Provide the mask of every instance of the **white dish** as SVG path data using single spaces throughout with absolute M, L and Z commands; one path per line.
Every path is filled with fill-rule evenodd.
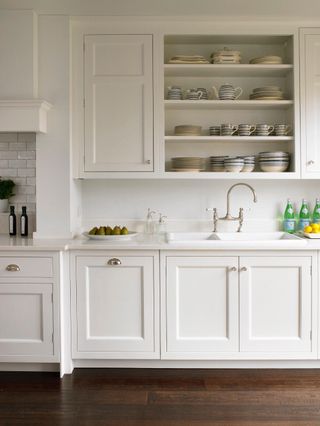
M 283 172 L 287 170 L 288 168 L 288 164 L 278 165 L 270 165 L 260 164 L 260 167 L 263 172 Z
M 108 240 L 109 241 L 125 241 L 130 240 L 139 233 L 136 232 L 128 231 L 128 234 L 124 235 L 91 235 L 87 232 L 84 232 L 83 235 L 91 240 L 104 241 Z
M 304 235 L 306 238 L 313 239 L 320 239 L 320 233 L 305 233 L 304 231 Z

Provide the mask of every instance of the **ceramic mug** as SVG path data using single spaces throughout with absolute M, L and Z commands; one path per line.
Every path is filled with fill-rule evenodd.
M 291 126 L 290 126 L 286 124 L 275 124 L 275 126 L 274 127 L 276 136 L 286 136 L 290 133 L 292 129 Z
M 235 100 L 239 98 L 243 92 L 242 88 L 238 87 L 234 88 L 232 85 L 227 83 L 220 86 L 219 91 L 215 86 L 211 86 L 214 94 L 217 99 L 224 100 Z
M 231 136 L 235 134 L 238 130 L 238 126 L 237 125 L 233 125 L 228 123 L 229 124 L 221 124 L 221 135 L 224 136 Z
M 247 124 L 240 124 L 239 127 L 239 135 L 242 136 L 249 136 L 253 134 L 256 130 L 256 126 L 255 125 Z
M 274 126 L 266 124 L 257 124 L 256 127 L 256 132 L 257 136 L 267 136 L 271 134 L 274 130 Z
M 203 92 L 201 90 L 193 89 L 188 89 L 186 92 L 186 98 L 189 100 L 198 100 L 202 98 L 203 96 Z

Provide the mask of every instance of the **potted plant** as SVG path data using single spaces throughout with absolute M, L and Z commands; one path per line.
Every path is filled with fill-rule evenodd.
M 15 183 L 10 179 L 2 179 L 0 176 L 0 212 L 7 212 L 8 210 L 9 202 L 9 198 L 14 195 L 13 192 L 13 188 L 15 187 Z

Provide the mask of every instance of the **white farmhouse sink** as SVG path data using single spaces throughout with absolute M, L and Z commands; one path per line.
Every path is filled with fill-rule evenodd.
M 283 232 L 255 233 L 221 233 L 185 232 L 178 232 L 176 233 L 167 233 L 167 242 L 171 244 L 183 245 L 189 245 L 215 247 L 231 248 L 235 247 L 252 248 L 301 247 L 308 243 L 303 239 L 294 235 Z

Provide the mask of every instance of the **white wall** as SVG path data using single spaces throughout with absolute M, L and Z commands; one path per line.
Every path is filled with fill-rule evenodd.
M 83 224 L 84 228 L 109 222 L 123 224 L 127 221 L 133 220 L 138 221 L 145 218 L 147 207 L 161 212 L 176 223 L 180 221 L 206 221 L 212 216 L 206 211 L 206 207 L 217 207 L 220 216 L 225 215 L 226 211 L 226 194 L 229 186 L 240 181 L 169 181 L 148 181 L 128 180 L 118 181 L 114 180 L 108 181 L 83 181 Z M 257 204 L 253 204 L 251 191 L 246 188 L 235 188 L 231 196 L 231 202 L 232 214 L 237 215 L 239 207 L 245 207 L 245 220 L 250 221 L 256 218 L 261 225 L 273 227 L 274 220 L 281 218 L 288 197 L 296 203 L 296 209 L 300 208 L 301 200 L 304 197 L 308 199 L 312 208 L 316 197 L 320 197 L 320 188 L 317 181 L 273 181 L 247 181 L 256 191 L 258 198 Z

